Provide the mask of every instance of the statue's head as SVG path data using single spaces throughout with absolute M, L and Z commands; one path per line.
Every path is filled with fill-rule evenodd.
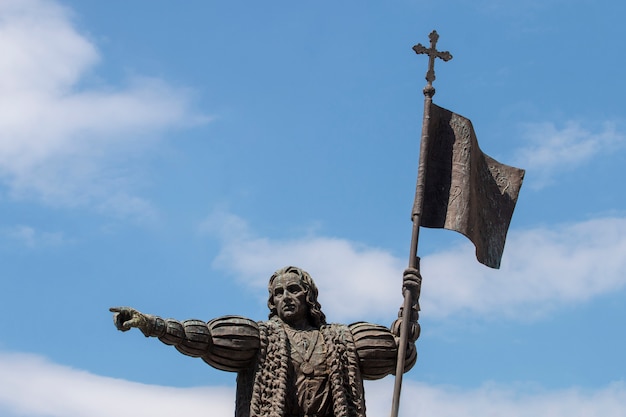
M 299 268 L 292 266 L 288 266 L 280 269 L 273 274 L 270 278 L 268 286 L 269 296 L 268 300 L 269 316 L 270 319 L 277 316 L 283 321 L 291 325 L 294 320 L 305 318 L 311 326 L 318 328 L 327 322 L 324 314 L 321 310 L 321 305 L 317 300 L 318 294 L 318 290 L 310 275 L 305 271 Z

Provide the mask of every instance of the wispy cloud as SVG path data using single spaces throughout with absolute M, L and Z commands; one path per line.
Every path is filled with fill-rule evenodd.
M 539 316 L 563 305 L 587 301 L 596 296 L 624 288 L 626 281 L 626 218 L 603 218 L 578 223 L 523 231 L 510 231 L 501 270 L 493 270 L 479 264 L 474 257 L 474 250 L 470 243 L 464 243 L 422 258 L 423 287 L 421 305 L 431 318 L 442 318 L 459 314 L 471 314 L 477 317 L 507 316 L 511 318 L 526 319 Z M 211 215 L 202 228 L 221 238 L 222 248 L 215 262 L 216 267 L 229 271 L 243 283 L 259 289 L 264 288 L 271 273 L 283 265 L 294 264 L 309 271 L 320 287 L 320 300 L 330 320 L 344 321 L 375 317 L 392 319 L 401 301 L 400 287 L 401 273 L 406 264 L 387 250 L 369 247 L 340 238 L 309 236 L 299 239 L 282 240 L 257 237 L 248 229 L 243 220 L 231 214 L 223 213 Z
M 0 228 L 0 239 L 14 242 L 18 242 L 22 245 L 32 248 L 45 246 L 43 247 L 62 245 L 68 241 L 62 232 L 53 232 L 37 230 L 33 227 L 26 225 L 15 225 L 17 226 Z
M 232 416 L 234 412 L 234 388 L 212 386 L 192 388 L 180 388 L 142 384 L 120 379 L 105 377 L 53 363 L 39 356 L 24 354 L 0 352 L 0 410 L 5 417 L 108 417 L 114 415 L 118 417 L 191 415 Z M 523 385 L 501 386 L 490 384 L 474 389 L 451 387 L 430 386 L 404 379 L 401 415 L 435 415 L 443 417 L 458 417 L 482 415 L 493 415 L 515 417 L 549 417 L 592 416 L 621 417 L 626 406 L 626 388 L 622 382 L 616 382 L 600 389 L 590 390 L 576 388 L 548 391 Z M 375 416 L 388 414 L 390 407 L 393 380 L 388 378 L 366 384 L 366 399 L 369 415 Z
M 133 77 L 123 86 L 98 85 L 89 87 L 84 81 L 101 59 L 96 46 L 75 29 L 68 10 L 49 0 L 5 0 L 0 3 L 0 50 L 4 51 L 0 64 L 0 179 L 8 186 L 13 197 L 32 198 L 54 205 L 88 206 L 121 215 L 151 216 L 155 213 L 148 202 L 134 195 L 128 159 L 146 149 L 168 128 L 194 123 L 202 119 L 191 113 L 189 92 L 169 85 L 163 80 L 146 77 Z
M 526 169 L 528 174 L 527 180 L 530 180 L 530 187 L 541 188 L 551 184 L 556 174 L 573 170 L 587 162 L 597 155 L 610 152 L 626 145 L 626 135 L 618 131 L 614 123 L 605 123 L 596 132 L 583 128 L 580 123 L 569 121 L 562 128 L 558 128 L 552 123 L 547 123 L 527 125 L 525 136 L 529 144 L 517 151 L 516 163 Z

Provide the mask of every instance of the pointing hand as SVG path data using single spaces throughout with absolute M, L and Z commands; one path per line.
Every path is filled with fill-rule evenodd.
M 124 332 L 129 330 L 133 327 L 136 327 L 140 329 L 144 335 L 148 335 L 150 331 L 150 324 L 146 315 L 130 307 L 113 307 L 108 310 L 114 313 L 113 320 L 117 329 Z

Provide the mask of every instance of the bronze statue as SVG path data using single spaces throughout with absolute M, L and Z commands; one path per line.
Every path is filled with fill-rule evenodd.
M 183 354 L 201 358 L 210 365 L 221 370 L 238 372 L 235 417 L 365 417 L 363 379 L 378 379 L 395 372 L 399 343 L 400 319 L 395 320 L 390 329 L 383 326 L 361 322 L 348 325 L 328 324 L 317 299 L 318 290 L 309 274 L 297 267 L 289 266 L 276 271 L 269 280 L 269 320 L 260 322 L 237 316 L 226 316 L 206 322 L 198 320 L 178 321 L 145 314 L 129 307 L 111 308 L 116 326 L 121 332 L 137 326 L 146 337 L 157 337 L 165 344 L 172 345 Z M 404 289 L 412 293 L 411 325 L 406 349 L 405 372 L 412 368 L 417 357 L 414 341 L 419 337 L 418 306 L 421 278 L 417 270 L 412 268 L 404 272 Z

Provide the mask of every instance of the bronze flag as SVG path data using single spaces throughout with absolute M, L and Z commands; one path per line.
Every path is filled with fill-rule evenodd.
M 443 228 L 460 232 L 472 241 L 476 248 L 476 256 L 479 262 L 493 268 L 499 268 L 508 229 L 524 176 L 524 170 L 502 164 L 480 151 L 471 120 L 431 103 L 430 119 L 428 127 L 429 137 L 427 156 L 423 208 L 421 219 L 421 226 L 433 228 Z

